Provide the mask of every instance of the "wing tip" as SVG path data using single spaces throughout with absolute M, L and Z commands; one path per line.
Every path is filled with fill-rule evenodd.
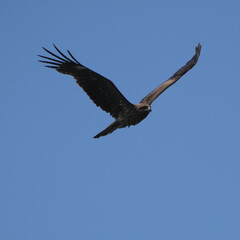
M 202 47 L 202 46 L 199 42 L 195 49 L 197 57 L 198 56 L 199 57 Z

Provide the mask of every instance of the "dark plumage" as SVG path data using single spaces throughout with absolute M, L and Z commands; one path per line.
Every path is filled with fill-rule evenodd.
M 201 44 L 197 45 L 195 54 L 190 61 L 189 61 L 171 77 L 150 93 L 137 104 L 133 104 L 128 101 L 111 81 L 97 73 L 86 67 L 77 61 L 71 53 L 67 50 L 69 56 L 67 56 L 60 51 L 54 44 L 54 46 L 59 55 L 57 55 L 44 48 L 43 49 L 53 57 L 49 57 L 38 55 L 38 56 L 45 59 L 39 61 L 48 64 L 44 66 L 55 69 L 61 73 L 73 76 L 78 84 L 88 95 L 94 103 L 105 111 L 111 114 L 116 120 L 105 129 L 94 137 L 95 138 L 109 134 L 118 128 L 123 128 L 127 126 L 135 125 L 142 121 L 151 111 L 151 103 L 164 91 L 173 84 L 192 68 L 197 63 L 201 50 Z

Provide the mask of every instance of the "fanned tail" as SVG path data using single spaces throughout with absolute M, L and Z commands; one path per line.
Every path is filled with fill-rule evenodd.
M 95 136 L 94 137 L 94 138 L 98 138 L 102 136 L 105 136 L 111 133 L 120 127 L 120 123 L 117 121 L 116 121 L 111 124 L 105 129 L 99 133 Z

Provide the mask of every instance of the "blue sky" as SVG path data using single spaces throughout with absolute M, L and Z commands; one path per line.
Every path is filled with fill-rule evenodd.
M 89 240 L 156 239 L 173 240 L 177 239 L 192 240 L 225 239 L 240 240 L 240 177 L 239 128 L 240 78 L 239 56 L 240 28 L 240 1 L 195 1 L 191 0 L 176 1 L 96 1 L 9 1 L 3 0 L 0 11 L 1 36 L 1 72 L 0 103 L 1 109 L 0 128 L 0 187 L 1 191 L 0 206 L 0 239 L 8 240 L 79 239 Z M 91 138 L 113 121 L 110 116 L 95 106 L 70 77 L 44 67 L 38 60 L 37 54 L 43 54 L 43 46 L 53 51 L 53 42 L 63 51 L 69 49 L 80 62 L 113 81 L 122 92 L 131 102 L 136 103 L 188 61 L 194 55 L 194 49 L 199 41 L 203 47 L 199 63 L 177 83 L 170 88 L 153 103 L 151 115 L 137 126 L 119 130 L 108 136 L 98 139 Z

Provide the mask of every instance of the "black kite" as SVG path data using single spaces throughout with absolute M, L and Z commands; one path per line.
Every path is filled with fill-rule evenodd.
M 86 67 L 77 61 L 67 49 L 69 56 L 64 55 L 54 44 L 55 49 L 61 55 L 57 55 L 44 48 L 43 49 L 55 58 L 37 55 L 48 60 L 39 60 L 47 65 L 45 66 L 54 69 L 61 73 L 73 76 L 78 84 L 87 94 L 95 104 L 115 118 L 115 121 L 105 129 L 96 135 L 94 138 L 98 138 L 111 133 L 119 128 L 123 128 L 127 126 L 135 125 L 142 121 L 151 112 L 151 105 L 154 100 L 169 87 L 182 77 L 186 73 L 198 62 L 201 50 L 201 46 L 199 43 L 195 50 L 195 55 L 181 68 L 170 78 L 155 89 L 145 97 L 137 104 L 133 104 L 129 102 L 111 81 L 97 73 Z

